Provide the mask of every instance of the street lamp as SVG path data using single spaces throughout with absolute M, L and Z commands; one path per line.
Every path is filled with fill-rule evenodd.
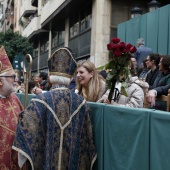
M 135 8 L 134 6 L 131 10 L 131 18 L 132 18 L 142 15 L 142 11 L 141 8 L 135 6 Z
M 151 12 L 155 10 L 160 7 L 160 3 L 158 1 L 154 0 L 153 0 L 148 4 L 149 8 L 149 12 Z

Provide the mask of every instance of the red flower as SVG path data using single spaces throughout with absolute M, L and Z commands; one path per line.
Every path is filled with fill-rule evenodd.
M 129 52 L 129 48 L 127 47 L 125 47 L 122 52 L 124 53 L 128 53 Z
M 137 49 L 136 48 L 135 46 L 134 46 L 130 48 L 130 52 L 133 53 L 135 53 Z
M 113 46 L 112 45 L 112 50 L 116 50 L 120 48 L 120 45 L 118 44 L 112 44 Z
M 120 57 L 122 54 L 120 50 L 118 48 L 114 53 L 115 58 L 116 57 Z
M 114 48 L 114 44 L 110 44 L 112 43 L 108 44 L 107 43 L 107 48 L 108 50 L 112 50 Z
M 129 49 L 134 46 L 131 44 L 127 44 L 127 46 Z
M 122 48 L 126 47 L 126 43 L 122 42 L 119 43 L 121 48 Z
M 120 39 L 118 38 L 112 38 L 111 40 L 114 44 L 118 44 L 120 41 Z
M 126 44 L 124 42 L 120 42 L 119 44 L 121 52 L 122 51 L 123 52 L 126 47 Z
M 114 86 L 114 84 L 113 80 L 118 80 L 122 79 L 119 77 L 124 77 L 124 79 L 123 81 L 127 78 L 129 73 L 128 66 L 130 62 L 132 56 L 131 52 L 132 53 L 136 52 L 136 47 L 131 44 L 127 44 L 124 42 L 120 42 L 120 39 L 118 38 L 112 38 L 110 44 L 107 44 L 107 48 L 110 52 L 109 57 L 111 57 L 109 62 L 106 66 L 106 68 L 110 70 L 109 75 L 107 79 L 108 86 L 111 88 L 111 86 Z M 122 71 L 123 69 L 123 73 Z

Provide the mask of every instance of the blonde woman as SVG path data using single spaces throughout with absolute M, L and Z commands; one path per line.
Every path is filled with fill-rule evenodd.
M 76 76 L 77 82 L 76 82 L 78 93 L 78 94 L 82 95 L 86 100 L 92 102 L 96 102 L 102 97 L 106 90 L 106 84 L 104 80 L 102 80 L 101 76 L 98 74 L 96 69 L 93 63 L 87 60 L 83 60 L 85 61 L 78 62 L 77 71 L 76 70 L 77 78 Z

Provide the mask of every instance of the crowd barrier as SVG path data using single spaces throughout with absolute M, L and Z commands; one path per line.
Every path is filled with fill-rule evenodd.
M 106 104 L 92 103 L 89 102 L 88 104 L 91 109 L 93 115 L 94 133 L 95 143 L 97 151 L 98 157 L 92 170 L 170 170 L 170 113 L 168 112 L 161 111 L 143 108 L 139 109 L 123 107 L 107 105 Z M 24 98 L 22 94 L 17 94 L 22 103 Z M 33 96 L 29 94 L 29 102 Z

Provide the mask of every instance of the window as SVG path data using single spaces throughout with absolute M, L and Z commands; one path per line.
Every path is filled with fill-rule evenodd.
M 74 30 L 73 32 L 74 27 L 72 27 L 74 26 L 70 27 L 70 38 L 74 37 L 74 32 L 73 34 Z
M 60 44 L 64 42 L 65 32 L 66 31 L 59 31 L 58 34 L 58 44 Z
M 89 28 L 91 28 L 92 21 L 92 17 L 90 13 L 86 18 L 86 26 L 87 30 Z
M 78 35 L 79 31 L 79 14 L 75 14 L 77 15 L 71 17 L 70 20 L 70 36 L 71 38 L 77 35 Z
M 38 49 L 37 47 L 34 51 L 34 57 L 38 57 Z
M 53 32 L 52 35 L 52 47 L 58 46 L 59 44 L 64 43 L 65 31 L 55 31 L 57 32 Z
M 73 34 L 74 36 L 78 35 L 79 31 L 79 23 L 78 21 L 75 25 L 74 23 Z
M 92 21 L 91 12 L 92 14 L 91 10 L 91 6 L 86 7 L 84 10 L 82 10 L 78 13 L 71 17 L 70 18 L 70 38 L 72 38 L 87 30 L 87 29 L 91 28 L 91 21 L 92 23 L 91 19 Z
M 80 14 L 80 32 L 83 32 L 86 28 L 85 23 L 86 25 L 85 20 L 86 20 L 85 17 L 85 10 L 82 10 Z
M 57 46 L 58 38 L 58 32 L 53 32 L 52 39 L 52 47 L 53 47 Z
M 48 40 L 45 44 L 45 51 L 48 51 L 49 47 L 49 42 Z
M 43 53 L 45 51 L 44 44 L 43 42 L 40 47 L 40 53 Z

